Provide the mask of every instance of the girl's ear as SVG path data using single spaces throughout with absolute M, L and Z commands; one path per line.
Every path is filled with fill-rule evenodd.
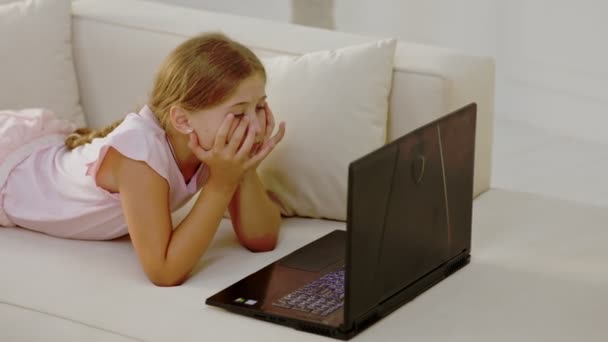
M 193 128 L 190 126 L 188 114 L 184 109 L 178 106 L 174 105 L 170 107 L 169 114 L 169 120 L 171 125 L 179 132 L 184 134 L 188 134 L 193 132 Z

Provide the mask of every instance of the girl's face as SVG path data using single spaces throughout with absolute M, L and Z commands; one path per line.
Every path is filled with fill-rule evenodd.
M 237 88 L 235 93 L 229 98 L 221 104 L 213 108 L 197 111 L 190 114 L 188 120 L 192 128 L 198 136 L 201 147 L 206 150 L 210 150 L 214 146 L 215 137 L 221 125 L 228 114 L 232 113 L 235 117 L 227 137 L 227 141 L 229 141 L 242 118 L 249 117 L 249 129 L 256 129 L 256 134 L 255 143 L 253 149 L 263 142 L 264 137 L 266 133 L 266 114 L 264 108 L 266 98 L 265 89 L 265 81 L 258 73 L 242 81 Z

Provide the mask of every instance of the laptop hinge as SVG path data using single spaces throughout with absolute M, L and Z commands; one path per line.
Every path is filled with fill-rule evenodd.
M 352 322 L 348 325 L 342 324 L 338 329 L 345 333 L 353 331 L 361 331 L 370 326 L 374 323 L 382 318 L 381 312 L 377 309 L 372 309 Z

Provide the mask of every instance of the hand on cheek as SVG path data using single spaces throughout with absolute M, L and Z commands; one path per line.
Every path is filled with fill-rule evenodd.
M 285 134 L 285 121 L 279 124 L 277 133 L 273 136 L 273 132 L 276 126 L 274 116 L 267 102 L 265 103 L 264 112 L 264 120 L 265 129 L 261 130 L 261 132 L 264 136 L 260 144 L 253 148 L 250 154 L 250 159 L 255 160 L 254 169 L 270 154 L 277 144 L 281 142 Z
M 232 139 L 233 135 L 241 120 L 239 119 L 235 119 L 232 123 L 232 124 L 229 130 L 226 140 L 226 142 L 228 142 Z
M 243 121 L 244 117 L 239 117 L 234 120 L 226 137 L 226 143 L 228 144 L 233 138 L 236 130 L 240 123 Z M 245 139 L 247 135 L 245 133 L 245 135 L 238 143 L 238 148 L 240 149 L 245 141 Z M 246 133 L 251 129 L 252 125 L 250 122 L 246 127 Z
M 210 172 L 209 184 L 213 184 L 222 190 L 234 191 L 236 185 L 238 185 L 248 170 L 254 169 L 258 162 L 255 158 L 250 158 L 249 154 L 253 146 L 255 138 L 253 132 L 248 130 L 248 118 L 241 119 L 237 128 L 233 133 L 232 139 L 227 138 L 229 130 L 234 120 L 234 115 L 228 115 L 223 122 L 214 139 L 213 147 L 207 151 L 201 147 L 196 134 L 191 133 L 188 146 L 198 158 L 209 166 Z

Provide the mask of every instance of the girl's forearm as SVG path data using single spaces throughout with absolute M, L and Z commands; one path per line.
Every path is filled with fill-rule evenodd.
M 184 281 L 206 251 L 215 234 L 236 187 L 231 189 L 215 187 L 212 182 L 208 182 L 201 192 L 190 212 L 172 233 L 167 250 L 167 254 L 165 260 L 165 274 L 174 281 L 180 283 Z
M 255 170 L 247 173 L 237 189 L 229 206 L 231 217 L 235 231 L 240 242 L 248 249 L 258 252 L 271 250 L 275 247 L 277 242 L 281 220 L 280 211 L 278 207 L 269 197 Z

